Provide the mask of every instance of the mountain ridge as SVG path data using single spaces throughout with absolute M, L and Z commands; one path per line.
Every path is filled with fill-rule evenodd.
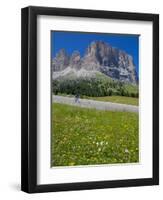
M 118 48 L 113 47 L 109 44 L 105 42 L 101 41 L 94 41 L 90 43 L 86 49 L 85 54 L 81 58 L 80 52 L 76 50 L 69 56 L 66 51 L 65 49 L 60 49 L 58 53 L 56 55 L 52 60 L 52 64 L 53 80 L 60 77 L 65 76 L 72 73 L 78 77 L 81 76 L 79 75 L 84 76 L 84 73 L 87 77 L 94 75 L 92 74 L 100 73 L 105 75 L 113 79 L 128 83 L 134 84 L 138 84 L 138 76 L 136 70 L 136 68 L 133 61 L 133 57 L 122 50 Z

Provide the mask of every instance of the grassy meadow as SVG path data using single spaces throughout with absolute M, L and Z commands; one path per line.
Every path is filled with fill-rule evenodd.
M 63 104 L 56 103 L 52 103 L 52 135 L 51 148 L 52 154 L 51 161 L 51 165 L 55 167 L 58 166 L 65 166 L 88 165 L 106 164 L 123 163 L 134 163 L 139 161 L 139 146 L 138 123 L 138 113 L 102 111 L 93 109 L 82 108 Z M 102 99 L 102 101 L 111 101 L 110 97 L 106 97 L 106 99 Z M 137 101 L 133 101 L 132 104 L 137 105 Z M 100 99 L 104 97 L 95 97 Z
M 110 102 L 124 104 L 130 105 L 134 105 L 138 106 L 139 102 L 139 99 L 134 97 L 117 96 L 116 96 L 107 96 L 103 97 L 84 97 L 87 99 L 98 100 L 96 101 Z

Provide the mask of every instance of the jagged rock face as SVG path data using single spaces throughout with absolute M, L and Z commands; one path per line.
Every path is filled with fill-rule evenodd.
M 84 57 L 86 62 L 88 58 L 89 60 L 91 57 L 93 61 L 94 60 L 95 64 L 97 61 L 98 65 L 97 67 L 100 66 L 109 66 L 109 62 L 111 58 L 112 54 L 112 48 L 108 45 L 105 43 L 101 41 L 96 41 L 98 42 L 92 42 L 90 46 L 87 49 L 86 56 Z
M 71 67 L 79 70 L 81 66 L 81 60 L 80 53 L 78 51 L 74 51 L 71 56 L 69 62 L 69 66 L 71 66 Z
M 61 50 L 56 56 L 53 60 L 52 63 L 53 71 L 61 71 L 68 67 L 78 70 L 82 69 L 90 71 L 97 71 L 102 73 L 114 79 L 116 79 L 124 82 L 128 82 L 133 84 L 137 84 L 138 80 L 137 74 L 133 62 L 133 58 L 129 55 L 123 51 L 117 48 L 115 48 L 108 44 L 102 41 L 93 41 L 88 47 L 84 56 L 81 59 L 80 52 L 76 51 L 72 53 L 71 57 L 68 57 L 65 51 L 66 50 Z
M 89 45 L 84 56 L 82 60 L 82 62 L 81 67 L 87 70 L 98 70 L 99 72 L 100 68 L 100 59 L 99 54 L 100 52 L 98 50 L 98 46 L 97 42 L 92 42 L 94 43 L 91 43 L 90 47 Z
M 52 61 L 52 70 L 55 71 L 60 71 L 64 70 L 68 65 L 69 63 L 69 57 L 66 52 L 65 49 L 61 49 L 57 54 L 56 56 Z

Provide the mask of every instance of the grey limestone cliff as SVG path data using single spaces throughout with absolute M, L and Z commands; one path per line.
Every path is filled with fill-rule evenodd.
M 137 84 L 138 82 L 138 78 L 135 66 L 133 61 L 133 57 L 122 50 L 115 48 L 108 44 L 102 41 L 93 41 L 87 48 L 85 53 L 83 57 L 82 58 L 80 54 L 78 51 L 74 51 L 71 56 L 68 56 L 65 50 L 63 49 L 60 50 L 52 61 L 52 68 L 53 72 L 59 72 L 64 70 L 69 67 L 70 68 L 74 69 L 78 71 L 82 69 L 88 71 L 96 71 L 104 74 L 114 79 L 124 82 L 128 82 L 133 84 Z

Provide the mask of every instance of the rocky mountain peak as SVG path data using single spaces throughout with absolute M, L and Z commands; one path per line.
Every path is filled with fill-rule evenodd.
M 74 51 L 71 56 L 69 62 L 69 66 L 71 66 L 73 68 L 80 69 L 81 62 L 81 58 L 80 53 L 79 51 Z
M 69 62 L 69 58 L 68 54 L 67 54 L 65 49 L 60 49 L 58 53 L 57 52 L 56 56 L 52 61 L 52 67 L 53 71 L 59 71 L 63 70 L 68 66 Z
M 93 56 L 95 56 L 98 60 L 99 58 L 99 61 L 104 57 L 108 56 L 111 49 L 110 45 L 105 43 L 101 41 L 95 41 L 94 43 L 93 41 L 87 49 L 87 54 Z
M 135 67 L 132 56 L 127 54 L 127 53 L 122 50 L 113 47 L 107 43 L 102 41 L 94 41 L 90 43 L 90 44 L 87 48 L 85 53 L 83 57 L 80 56 L 80 52 L 78 51 L 74 51 L 70 57 L 69 57 L 64 49 L 61 49 L 53 60 L 52 63 L 53 71 L 61 71 L 68 67 L 77 70 L 83 69 L 89 71 L 97 71 L 102 73 L 114 79 L 119 80 L 124 82 L 128 82 L 133 84 L 137 84 L 138 80 L 138 79 Z

